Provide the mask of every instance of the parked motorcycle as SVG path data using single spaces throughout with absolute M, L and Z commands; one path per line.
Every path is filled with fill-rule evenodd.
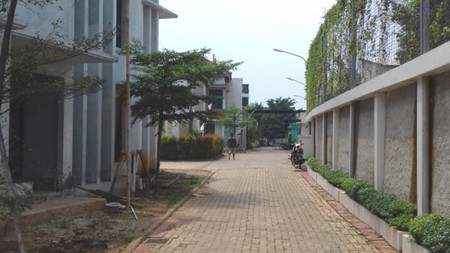
M 289 156 L 289 159 L 294 167 L 300 169 L 302 164 L 306 161 L 305 160 L 303 157 L 303 148 L 301 147 L 302 143 L 296 143 L 293 147 Z

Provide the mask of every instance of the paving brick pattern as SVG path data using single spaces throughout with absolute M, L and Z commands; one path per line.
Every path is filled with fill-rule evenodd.
M 134 253 L 155 252 L 172 252 L 199 253 L 222 252 L 226 253 L 243 252 L 315 252 L 319 253 L 330 252 L 383 252 L 376 248 L 375 243 L 370 241 L 340 215 L 324 197 L 309 184 L 300 171 L 294 170 L 287 159 L 287 151 L 266 149 L 247 153 L 238 153 L 235 160 L 222 159 L 201 167 L 215 171 L 206 186 L 198 191 L 165 222 L 135 249 Z

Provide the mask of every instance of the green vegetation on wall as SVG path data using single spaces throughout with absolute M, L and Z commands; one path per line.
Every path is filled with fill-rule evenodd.
M 338 0 L 336 4 L 328 10 L 324 17 L 324 21 L 310 47 L 305 76 L 307 85 L 306 94 L 309 110 L 334 97 L 384 72 L 419 56 L 420 52 L 420 0 L 391 1 L 387 0 Z M 446 0 L 435 0 L 430 2 L 429 44 L 432 49 L 450 40 L 450 2 Z

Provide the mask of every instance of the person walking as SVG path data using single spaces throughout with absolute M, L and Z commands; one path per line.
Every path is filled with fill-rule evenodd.
M 236 139 L 234 138 L 234 134 L 235 133 L 231 132 L 230 136 L 227 142 L 228 152 L 228 157 L 229 161 L 232 154 L 233 159 L 234 161 L 235 157 L 235 154 L 237 143 Z

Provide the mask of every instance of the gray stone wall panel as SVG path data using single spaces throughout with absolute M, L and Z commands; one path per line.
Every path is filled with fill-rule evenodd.
M 358 110 L 357 121 L 356 142 L 356 168 L 355 177 L 369 181 L 372 185 L 374 182 L 374 101 L 372 97 L 370 99 L 358 102 Z
M 315 128 L 316 148 L 316 159 L 321 160 L 322 154 L 322 117 L 317 117 L 316 120 Z
M 326 150 L 327 153 L 326 154 L 327 164 L 331 165 L 332 163 L 332 157 L 333 137 L 333 112 L 328 112 L 326 115 L 327 120 L 326 121 L 326 145 L 327 145 Z
M 409 200 L 411 196 L 411 186 L 416 187 L 413 183 L 415 166 L 415 121 L 415 111 L 416 89 L 415 85 L 405 87 L 401 88 L 387 94 L 385 145 L 385 160 L 384 183 L 384 191 L 395 195 L 405 200 Z
M 339 113 L 339 130 L 338 157 L 338 169 L 344 172 L 349 173 L 349 167 L 350 169 L 349 160 L 349 115 L 350 111 L 348 106 L 346 107 L 340 108 Z
M 432 119 L 433 117 L 432 123 L 433 127 L 432 132 L 432 153 L 431 157 L 432 163 L 432 181 L 431 185 L 432 189 L 431 200 L 431 210 L 448 216 L 450 217 L 450 189 L 449 185 L 450 179 L 450 98 L 450 87 L 449 83 L 450 77 L 450 72 L 436 77 L 435 81 L 434 104 Z

